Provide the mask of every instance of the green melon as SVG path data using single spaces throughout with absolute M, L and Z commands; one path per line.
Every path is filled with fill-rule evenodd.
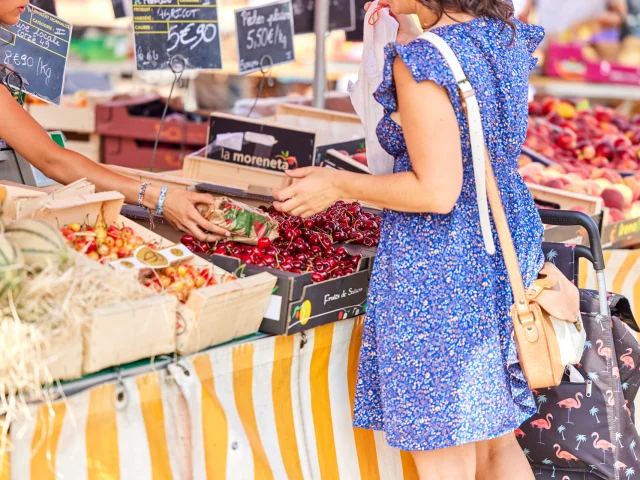
M 43 221 L 31 219 L 26 219 L 13 222 L 6 227 L 5 236 L 21 250 L 24 260 L 26 266 L 36 270 L 45 268 L 66 261 L 69 250 L 65 240 L 57 228 Z
M 20 287 L 24 277 L 24 260 L 21 252 L 5 235 L 0 235 L 0 297 L 5 296 L 9 290 L 14 290 Z

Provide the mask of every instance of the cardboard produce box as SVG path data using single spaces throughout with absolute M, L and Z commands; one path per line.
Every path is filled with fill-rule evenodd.
M 227 281 L 230 276 L 229 272 L 197 256 L 193 258 L 183 263 L 202 268 L 209 267 L 219 283 L 215 285 L 192 290 L 186 304 L 178 304 L 177 310 L 176 343 L 176 351 L 181 354 L 195 353 L 209 347 L 217 345 L 258 332 L 265 311 L 269 303 L 272 291 L 276 283 L 276 277 L 266 272 L 254 276 Z M 129 226 L 147 242 L 155 242 L 166 247 L 178 242 L 168 240 L 131 219 L 121 216 L 118 223 Z
M 159 355 L 173 353 L 175 349 L 176 316 L 177 302 L 175 298 L 165 295 L 127 302 L 121 302 L 97 307 L 93 312 L 91 318 L 84 323 L 82 335 L 79 337 L 83 343 L 81 361 L 83 374 L 90 374 L 109 367 Z M 118 224 L 120 211 L 124 202 L 124 197 L 116 192 L 103 192 L 69 197 L 52 194 L 30 200 L 39 202 L 38 208 L 24 209 L 20 218 L 36 218 L 51 224 L 58 228 L 71 223 L 95 225 L 99 220 L 108 225 Z M 90 189 L 90 184 L 82 187 Z
M 350 254 L 361 254 L 362 258 L 354 274 L 317 283 L 312 283 L 312 273 L 296 274 L 270 268 L 251 265 L 243 266 L 237 258 L 215 255 L 206 258 L 226 271 L 242 271 L 244 276 L 249 279 L 266 271 L 277 278 L 277 283 L 263 316 L 260 331 L 273 334 L 293 334 L 325 324 L 362 315 L 365 311 L 370 273 L 376 250 L 359 246 L 339 244 L 335 246 L 345 246 Z M 219 196 L 223 195 L 253 206 L 269 204 L 273 199 L 267 196 L 210 184 L 197 185 L 198 190 Z M 178 243 L 183 234 L 161 220 L 157 218 L 154 222 L 156 232 Z M 145 226 L 149 224 L 148 214 L 146 210 L 127 205 L 123 210 L 124 215 Z
M 217 113 L 212 113 L 207 146 L 185 158 L 182 177 L 248 190 L 284 188 L 293 181 L 283 173 L 289 169 L 316 165 L 317 149 L 341 142 L 360 140 L 364 137 L 364 128 L 356 115 L 301 106 L 281 104 L 277 106 L 275 115 L 258 120 Z

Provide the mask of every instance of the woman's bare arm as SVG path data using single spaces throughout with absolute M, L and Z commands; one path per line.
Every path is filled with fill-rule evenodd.
M 413 171 L 389 175 L 375 176 L 321 168 L 304 168 L 286 172 L 291 176 L 300 179 L 291 186 L 274 193 L 274 197 L 281 201 L 275 208 L 304 216 L 309 216 L 325 209 L 339 198 L 355 199 L 394 210 L 408 212 L 448 213 L 452 210 L 459 197 L 462 187 L 463 172 L 459 129 L 455 113 L 446 91 L 431 81 L 417 83 L 401 59 L 395 59 L 394 74 L 398 99 L 398 111 Z
M 123 194 L 127 203 L 137 204 L 141 183 L 137 181 L 118 174 L 73 151 L 62 148 L 52 140 L 44 129 L 22 108 L 5 88 L 0 88 L 0 111 L 4 112 L 0 117 L 0 138 L 48 177 L 62 184 L 68 184 L 79 179 L 84 178 L 96 185 L 97 191 L 117 191 Z M 190 233 L 200 240 L 214 241 L 221 235 L 228 235 L 228 232 L 203 219 L 194 205 L 198 203 L 211 204 L 214 199 L 209 195 L 170 188 L 165 199 L 163 216 L 177 228 Z M 145 193 L 143 203 L 146 208 L 155 209 L 160 195 L 161 185 L 149 185 Z M 217 235 L 206 235 L 203 230 L 211 232 Z

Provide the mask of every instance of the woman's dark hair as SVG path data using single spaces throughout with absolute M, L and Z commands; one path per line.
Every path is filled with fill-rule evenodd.
M 486 17 L 501 20 L 505 25 L 510 27 L 515 36 L 515 26 L 513 22 L 514 14 L 514 10 L 511 1 L 505 0 L 417 0 L 436 15 L 436 20 L 433 25 L 426 26 L 429 28 L 433 27 L 444 16 L 449 16 L 448 12 L 454 12 L 467 14 L 476 17 Z

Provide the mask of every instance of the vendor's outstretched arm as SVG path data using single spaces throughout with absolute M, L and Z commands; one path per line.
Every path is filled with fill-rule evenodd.
M 0 88 L 0 111 L 4 112 L 0 117 L 0 138 L 48 177 L 62 184 L 68 184 L 79 179 L 84 178 L 96 185 L 97 191 L 117 191 L 123 194 L 127 203 L 137 204 L 141 183 L 112 171 L 75 152 L 62 148 L 52 140 L 43 128 L 20 106 L 5 88 Z M 200 240 L 215 240 L 228 232 L 203 219 L 195 207 L 196 203 L 211 204 L 213 200 L 212 196 L 170 188 L 166 196 L 163 216 L 177 228 L 190 233 Z M 148 185 L 143 202 L 147 208 L 155 209 L 160 195 L 161 185 Z M 203 230 L 211 232 L 218 235 L 206 235 Z

